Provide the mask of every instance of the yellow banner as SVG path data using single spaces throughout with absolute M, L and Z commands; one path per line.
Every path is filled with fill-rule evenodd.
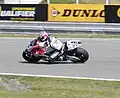
M 104 12 L 104 5 L 102 4 L 49 4 L 48 9 L 48 21 L 68 21 L 83 22 L 104 22 L 105 13 Z

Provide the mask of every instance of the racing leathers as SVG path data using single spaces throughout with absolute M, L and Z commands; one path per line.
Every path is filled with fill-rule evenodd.
M 60 59 L 62 60 L 62 54 L 64 53 L 63 48 L 64 48 L 64 44 L 59 40 L 54 37 L 49 37 L 49 42 L 50 40 L 49 44 L 52 49 L 53 47 L 53 51 L 55 51 L 49 55 L 50 59 L 50 63 L 51 62 L 59 58 Z
M 53 61 L 60 59 L 58 60 L 62 60 L 66 61 L 66 57 L 67 56 L 63 55 L 64 51 L 64 43 L 63 43 L 59 40 L 56 38 L 52 36 L 48 36 L 47 38 L 48 39 L 43 42 L 41 42 L 45 44 L 41 47 L 45 47 L 46 48 L 47 47 L 52 48 L 52 51 L 47 51 L 45 54 L 49 56 L 47 59 L 50 63 L 55 62 Z M 37 41 L 37 39 L 33 40 L 33 42 L 31 44 L 31 45 L 34 44 L 34 46 Z M 35 45 L 38 47 L 39 44 Z

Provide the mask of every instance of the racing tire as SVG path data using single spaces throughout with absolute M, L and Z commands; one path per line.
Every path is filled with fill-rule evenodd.
M 73 61 L 71 62 L 78 63 L 84 63 L 88 60 L 89 56 L 88 52 L 83 48 L 77 48 L 75 54 L 77 55 L 74 55 L 80 59 L 78 60 Z
M 41 59 L 34 56 L 30 57 L 26 56 L 27 52 L 24 51 L 22 54 L 22 56 L 24 59 L 30 63 L 36 63 Z

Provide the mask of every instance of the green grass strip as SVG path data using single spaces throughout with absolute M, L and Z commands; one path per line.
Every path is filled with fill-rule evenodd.
M 120 82 L 118 81 L 112 81 L 98 80 L 80 79 L 71 79 L 53 78 L 46 78 L 42 77 L 42 78 L 35 77 L 31 77 L 15 76 L 2 76 L 1 74 L 0 78 L 3 79 L 4 83 L 6 81 L 10 81 L 12 79 L 16 79 L 14 80 L 21 82 L 19 83 L 25 84 L 31 86 L 31 87 L 30 91 L 13 91 L 7 90 L 4 86 L 4 89 L 1 85 L 0 90 L 0 98 L 120 98 Z M 13 83 L 12 85 L 14 85 Z

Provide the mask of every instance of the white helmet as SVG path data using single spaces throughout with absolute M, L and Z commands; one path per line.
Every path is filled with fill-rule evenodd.
M 48 33 L 44 31 L 41 31 L 38 38 L 39 38 L 39 40 L 43 42 L 47 40 L 48 36 Z

